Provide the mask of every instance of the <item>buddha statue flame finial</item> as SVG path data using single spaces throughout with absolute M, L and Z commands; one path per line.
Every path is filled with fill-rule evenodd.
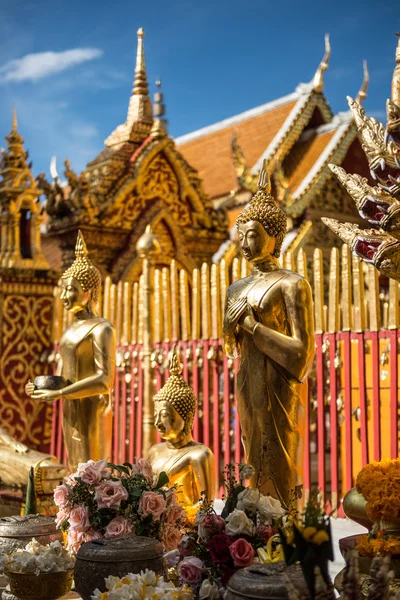
M 75 249 L 75 260 L 71 266 L 62 274 L 62 279 L 73 278 L 77 280 L 85 292 L 92 290 L 92 300 L 95 304 L 98 299 L 101 283 L 101 275 L 98 269 L 92 263 L 88 256 L 88 251 L 81 231 L 79 229 Z
M 193 427 L 193 423 L 198 401 L 192 389 L 185 380 L 182 375 L 182 367 L 179 355 L 175 346 L 170 360 L 170 376 L 165 384 L 154 397 L 154 402 L 168 402 L 176 411 L 185 422 L 185 432 L 190 433 Z
M 253 220 L 259 222 L 264 228 L 268 235 L 276 239 L 274 254 L 275 257 L 279 257 L 281 248 L 287 229 L 287 216 L 275 202 L 271 195 L 271 187 L 266 165 L 266 161 L 264 160 L 259 176 L 257 187 L 257 191 L 253 196 L 251 200 L 236 220 L 236 225 L 243 224 Z

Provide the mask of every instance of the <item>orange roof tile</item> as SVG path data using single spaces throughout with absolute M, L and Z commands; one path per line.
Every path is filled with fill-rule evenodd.
M 203 181 L 205 192 L 212 198 L 217 198 L 225 195 L 237 187 L 237 180 L 231 155 L 231 147 L 232 135 L 236 131 L 238 143 L 244 154 L 247 163 L 250 167 L 258 160 L 281 128 L 298 100 L 294 100 L 263 113 L 233 124 L 221 129 L 178 145 L 179 150 L 190 165 L 197 169 L 199 176 Z
M 285 165 L 285 172 L 288 178 L 291 191 L 295 192 L 298 187 L 312 168 L 330 141 L 337 131 L 337 129 L 335 129 L 316 136 L 304 142 L 298 142 L 292 150 L 290 154 L 290 158 Z

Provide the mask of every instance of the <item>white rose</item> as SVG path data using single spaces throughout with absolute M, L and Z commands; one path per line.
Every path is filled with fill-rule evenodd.
M 251 465 L 247 464 L 241 464 L 239 467 L 239 479 L 243 481 L 244 480 L 248 480 L 255 474 L 255 470 L 254 469 Z
M 258 503 L 257 508 L 263 521 L 272 521 L 273 519 L 277 519 L 281 517 L 285 514 L 285 511 L 278 499 L 275 499 L 270 496 L 261 496 Z
M 226 534 L 232 536 L 243 534 L 251 536 L 254 534 L 255 527 L 253 522 L 248 518 L 245 512 L 237 509 L 235 509 L 226 519 L 227 524 L 226 529 Z
M 212 600 L 219 600 L 220 596 L 219 589 L 217 583 L 208 579 L 203 581 L 199 591 L 199 600 L 211 599 Z
M 246 488 L 246 489 L 239 493 L 237 502 L 236 507 L 239 510 L 251 512 L 251 513 L 256 512 L 258 503 L 260 496 L 259 490 L 250 488 Z

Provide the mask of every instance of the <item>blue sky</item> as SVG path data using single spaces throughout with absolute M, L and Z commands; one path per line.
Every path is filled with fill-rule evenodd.
M 337 0 L 333 2 L 277 0 L 113 0 L 0 0 L 0 147 L 10 129 L 12 104 L 16 103 L 19 129 L 32 158 L 35 173 L 48 170 L 51 156 L 57 155 L 60 172 L 63 159 L 68 156 L 74 169 L 79 171 L 103 148 L 103 141 L 118 124 L 124 122 L 133 79 L 136 45 L 136 29 L 144 27 L 148 78 L 153 92 L 155 78 L 162 77 L 170 134 L 178 136 L 292 92 L 300 81 L 310 81 L 323 54 L 325 31 L 330 33 L 332 49 L 330 68 L 325 75 L 327 97 L 335 112 L 347 110 L 346 95 L 356 95 L 362 79 L 362 60 L 367 58 L 371 79 L 369 93 L 365 106 L 369 114 L 384 120 L 385 99 L 389 96 L 396 43 L 394 32 L 400 30 L 400 9 L 398 0 Z

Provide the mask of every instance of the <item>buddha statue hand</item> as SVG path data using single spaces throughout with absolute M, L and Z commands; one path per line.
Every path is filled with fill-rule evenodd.
M 228 306 L 224 316 L 224 329 L 227 334 L 234 332 L 241 319 L 248 309 L 247 297 L 243 297 L 238 299 L 233 298 L 228 302 Z
M 25 387 L 25 391 L 28 396 L 34 399 L 42 401 L 53 401 L 62 398 L 62 390 L 55 390 L 37 389 L 32 381 L 29 381 Z
M 247 302 L 247 308 L 246 312 L 242 315 L 239 321 L 239 325 L 244 329 L 250 333 L 252 334 L 254 330 L 254 329 L 258 322 L 255 318 L 254 312 L 252 307 Z

